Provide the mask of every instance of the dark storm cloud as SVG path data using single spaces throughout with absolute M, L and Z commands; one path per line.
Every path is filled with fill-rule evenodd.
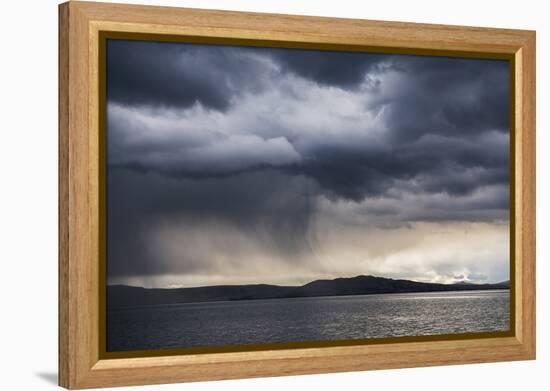
M 191 45 L 142 42 L 110 41 L 108 51 L 108 259 L 108 276 L 133 276 L 178 273 L 210 273 L 223 268 L 244 271 L 266 253 L 280 260 L 299 263 L 304 254 L 312 254 L 318 246 L 314 230 L 319 206 L 326 201 L 335 209 L 351 205 L 355 207 L 338 214 L 334 221 L 351 222 L 358 219 L 364 227 L 399 229 L 420 222 L 479 222 L 500 224 L 508 219 L 509 147 L 509 64 L 504 61 Z M 160 257 L 157 246 L 178 250 Z
M 250 49 L 226 46 L 211 46 L 141 41 L 109 40 L 107 48 L 107 72 L 108 100 L 128 105 L 159 106 L 186 108 L 198 103 L 217 110 L 226 110 L 234 97 L 245 92 L 256 92 L 266 87 L 263 79 L 289 72 L 324 85 L 352 89 L 364 82 L 376 85 L 378 81 L 366 79 L 367 73 L 379 69 L 388 61 L 388 56 L 383 55 L 340 52 L 329 52 L 258 48 Z M 273 62 L 273 68 L 266 66 L 266 62 Z
M 492 132 L 482 137 L 475 137 L 471 139 L 442 137 L 427 135 L 413 142 L 398 144 L 392 147 L 369 150 L 360 146 L 350 146 L 342 149 L 328 148 L 315 150 L 302 164 L 292 167 L 288 171 L 303 173 L 316 179 L 328 196 L 335 198 L 342 198 L 358 202 L 368 197 L 388 195 L 389 189 L 402 188 L 402 181 L 412 181 L 405 184 L 405 190 L 414 192 L 435 193 L 443 192 L 453 195 L 466 195 L 481 187 L 509 183 L 509 178 L 507 137 Z
M 367 55 L 363 53 L 326 51 L 306 50 L 272 50 L 273 57 L 281 66 L 281 70 L 292 72 L 297 75 L 324 85 L 350 89 L 356 88 L 365 81 L 368 72 L 382 69 L 385 64 L 389 65 L 390 56 L 384 55 L 373 54 Z
M 189 107 L 199 103 L 206 107 L 222 111 L 229 107 L 232 97 L 245 87 L 252 90 L 258 88 L 262 78 L 248 76 L 262 76 L 259 62 L 247 52 L 241 52 L 239 48 L 223 47 L 211 47 L 198 45 L 141 41 L 108 40 L 107 53 L 107 100 L 127 105 L 181 108 Z
M 165 263 L 147 240 L 151 227 L 166 224 L 172 228 L 191 229 L 210 224 L 221 226 L 230 226 L 240 234 L 254 239 L 271 253 L 278 254 L 292 262 L 299 254 L 307 249 L 309 245 L 304 239 L 307 235 L 313 206 L 310 193 L 315 184 L 303 177 L 289 177 L 275 171 L 267 171 L 260 173 L 251 173 L 223 178 L 196 180 L 171 178 L 153 173 L 145 174 L 125 169 L 117 169 L 109 172 L 108 183 L 108 225 L 109 259 L 116 260 L 108 264 L 108 275 L 142 275 L 150 273 L 185 273 L 199 270 L 206 271 L 217 266 L 210 260 L 183 253 L 177 264 Z M 231 242 L 224 245 L 224 251 L 231 252 Z M 128 262 L 133 266 L 128 268 Z
M 373 98 L 366 105 L 368 110 L 377 114 L 387 129 L 381 137 L 386 140 L 373 146 L 368 140 L 355 144 L 326 144 L 316 139 L 278 127 L 276 116 L 255 125 L 253 129 L 236 129 L 245 136 L 234 137 L 221 134 L 215 124 L 203 129 L 197 128 L 192 136 L 180 139 L 142 139 L 142 144 L 120 142 L 119 128 L 124 127 L 143 133 L 150 125 L 136 123 L 116 124 L 121 119 L 110 117 L 112 162 L 116 165 L 156 171 L 175 176 L 208 177 L 237 174 L 244 171 L 275 167 L 314 178 L 328 196 L 358 201 L 370 196 L 382 196 L 399 180 L 404 181 L 419 177 L 417 191 L 466 194 L 481 186 L 508 182 L 508 150 L 504 143 L 483 136 L 495 132 L 507 133 L 509 128 L 509 98 L 508 63 L 504 61 L 333 52 L 204 46 L 143 42 L 111 41 L 109 49 L 109 100 L 127 105 L 163 106 L 189 108 L 198 102 L 204 106 L 227 110 L 239 95 L 257 96 L 274 89 L 281 89 L 284 99 L 296 100 L 295 105 L 303 104 L 299 91 L 285 90 L 284 79 L 289 72 L 321 86 L 334 86 L 347 90 L 368 93 Z M 346 123 L 342 121 L 337 130 L 346 138 Z M 369 78 L 380 89 L 365 87 L 364 81 Z M 187 148 L 196 142 L 205 146 L 193 152 Z M 265 138 L 269 132 L 280 137 Z
M 407 83 L 401 84 L 389 102 L 384 100 L 381 104 L 390 104 L 387 117 L 394 138 L 401 141 L 414 139 L 428 133 L 461 137 L 489 130 L 498 130 L 502 132 L 509 132 L 509 63 L 505 61 L 469 59 L 416 57 L 394 57 L 393 65 L 407 77 Z
M 393 56 L 377 63 L 390 64 L 386 69 L 397 70 L 405 80 L 387 95 L 382 93 L 376 105 L 386 110 L 381 114 L 388 129 L 385 135 L 390 141 L 387 146 L 372 151 L 369 147 L 355 145 L 342 149 L 336 149 L 332 146 L 323 146 L 313 153 L 304 171 L 311 174 L 333 195 L 359 201 L 365 197 L 383 195 L 396 179 L 408 180 L 421 176 L 418 189 L 429 193 L 442 192 L 459 195 L 468 193 L 482 186 L 507 183 L 509 179 L 508 163 L 509 159 L 508 140 L 492 133 L 499 132 L 507 135 L 509 128 L 509 64 L 504 61 L 398 56 Z

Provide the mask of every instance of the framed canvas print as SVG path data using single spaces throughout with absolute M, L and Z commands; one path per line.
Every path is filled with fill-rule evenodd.
M 529 359 L 535 359 L 535 32 L 526 31 L 80 2 L 60 4 L 60 244 L 60 323 L 59 380 L 65 388 L 81 388 Z

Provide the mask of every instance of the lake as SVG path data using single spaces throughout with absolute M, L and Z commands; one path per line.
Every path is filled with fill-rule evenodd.
M 146 306 L 111 310 L 107 312 L 107 351 L 123 351 L 168 348 L 199 347 L 211 347 L 233 345 L 373 338 L 404 336 L 416 336 L 509 330 L 509 290 L 493 290 L 489 291 L 471 291 L 342 296 L 236 301 Z

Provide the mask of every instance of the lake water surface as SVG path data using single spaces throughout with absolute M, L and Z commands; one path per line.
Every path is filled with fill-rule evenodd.
M 107 351 L 123 351 L 168 348 L 203 347 L 273 343 L 353 339 L 405 336 L 415 336 L 509 330 L 509 290 L 439 292 L 325 297 L 256 300 L 149 306 L 110 310 L 107 314 Z

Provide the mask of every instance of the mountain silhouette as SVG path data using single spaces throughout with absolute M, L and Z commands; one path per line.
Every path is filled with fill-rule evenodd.
M 401 279 L 395 279 L 361 275 L 356 277 L 325 280 L 316 280 L 301 286 L 283 286 L 262 284 L 240 285 L 221 285 L 186 288 L 154 289 L 121 285 L 108 285 L 107 290 L 107 305 L 109 309 L 124 307 L 165 304 L 192 303 L 219 301 L 246 300 L 287 298 L 337 296 L 399 293 L 458 291 L 506 289 L 510 287 L 509 281 L 492 284 L 476 284 L 464 281 L 452 284 L 427 283 Z

